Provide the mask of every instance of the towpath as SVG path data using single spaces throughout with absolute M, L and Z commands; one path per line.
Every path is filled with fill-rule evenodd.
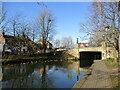
M 110 79 L 109 72 L 106 65 L 104 61 L 99 60 L 95 60 L 95 61 L 92 67 L 91 75 L 86 75 L 81 78 L 81 80 L 80 80 L 75 84 L 73 88 L 112 88 L 110 84 Z M 87 79 L 84 78 L 87 76 Z

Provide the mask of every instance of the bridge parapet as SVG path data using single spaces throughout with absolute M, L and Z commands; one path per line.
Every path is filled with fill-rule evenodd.
M 92 51 L 96 52 L 100 51 L 98 52 L 102 52 L 102 47 L 84 47 L 86 48 L 81 48 L 80 47 L 79 52 L 85 51 L 89 51 L 92 52 Z
M 76 49 L 71 49 L 67 50 L 67 53 L 77 58 L 79 58 L 79 53 L 78 49 L 74 48 Z
M 102 59 L 113 58 L 117 58 L 118 56 L 118 54 L 116 50 L 112 47 L 87 47 L 85 48 L 81 48 L 80 47 L 79 52 L 101 52 L 102 53 L 101 57 L 102 55 Z
M 118 53 L 115 49 L 114 47 L 106 47 L 105 43 L 103 41 L 103 43 L 102 47 L 88 47 L 82 48 L 78 48 L 78 44 L 77 44 L 75 49 L 71 49 L 67 50 L 67 54 L 68 53 L 73 56 L 79 58 L 80 58 L 80 52 L 101 52 L 102 59 L 113 58 L 117 58 L 118 57 Z

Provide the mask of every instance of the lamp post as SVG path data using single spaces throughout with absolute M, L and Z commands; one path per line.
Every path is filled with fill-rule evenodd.
M 102 45 L 103 46 L 103 50 L 105 50 L 103 54 L 103 55 L 105 58 L 106 59 L 107 58 L 107 54 L 106 45 L 106 38 L 104 34 L 103 35 L 102 37 L 104 38 L 104 41 Z
M 77 43 L 76 41 L 78 52 L 77 50 L 78 54 L 78 59 L 79 57 L 79 48 L 78 37 L 77 39 Z
M 106 60 L 108 56 L 108 53 L 107 55 L 108 52 L 108 48 L 107 50 L 108 45 L 106 36 L 107 36 L 108 29 L 110 28 L 109 25 L 105 27 L 105 36 L 106 34 L 105 38 L 106 48 Z
M 78 37 L 77 40 L 76 44 L 78 44 Z

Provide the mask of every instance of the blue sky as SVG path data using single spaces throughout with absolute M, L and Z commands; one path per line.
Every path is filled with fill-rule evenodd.
M 55 35 L 55 39 L 61 39 L 62 37 L 66 37 L 71 36 L 73 38 L 74 42 L 76 42 L 76 38 L 80 36 L 80 37 L 85 35 L 84 34 L 83 32 L 79 32 L 80 27 L 80 23 L 82 23 L 86 22 L 87 18 L 87 16 L 89 13 L 89 7 L 91 3 L 89 2 L 48 2 L 44 3 L 53 14 L 56 20 L 56 29 L 55 27 L 57 34 Z M 38 17 L 39 12 L 44 8 L 42 7 L 35 2 L 7 2 L 8 3 L 4 3 L 4 7 L 6 11 L 7 9 L 7 16 L 8 18 L 16 14 L 17 13 L 21 13 L 26 16 L 30 18 L 28 19 L 34 19 L 37 15 Z M 40 4 L 42 4 L 41 2 Z

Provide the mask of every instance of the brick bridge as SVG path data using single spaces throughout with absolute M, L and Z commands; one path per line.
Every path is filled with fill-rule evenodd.
M 118 56 L 118 54 L 116 50 L 112 47 L 106 47 L 106 46 L 105 42 L 103 42 L 101 47 L 92 47 L 78 48 L 78 44 L 77 44 L 75 49 L 71 49 L 67 51 L 69 54 L 81 59 L 89 57 L 92 57 L 94 59 L 102 59 L 113 58 L 117 58 Z

